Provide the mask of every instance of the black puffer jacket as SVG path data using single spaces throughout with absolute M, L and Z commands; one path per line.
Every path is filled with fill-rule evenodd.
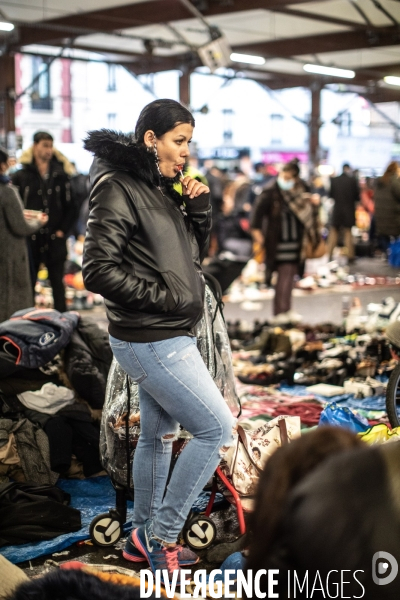
M 150 342 L 187 334 L 202 317 L 205 283 L 200 264 L 207 251 L 211 224 L 211 212 L 208 193 L 192 200 L 188 199 L 186 209 L 188 215 L 185 220 L 179 207 L 183 199 L 173 188 L 174 180 L 160 179 L 156 167 L 154 156 L 129 136 L 105 130 L 90 133 L 84 146 L 96 155 L 90 174 L 92 184 L 91 203 L 83 260 L 83 277 L 87 289 L 99 293 L 105 298 L 110 334 L 121 340 L 137 342 Z

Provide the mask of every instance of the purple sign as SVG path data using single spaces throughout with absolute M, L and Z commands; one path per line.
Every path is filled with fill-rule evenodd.
M 289 162 L 295 158 L 299 159 L 301 163 L 308 163 L 308 153 L 303 151 L 296 152 L 296 151 L 289 152 L 269 151 L 262 151 L 262 159 L 263 163 L 285 163 Z

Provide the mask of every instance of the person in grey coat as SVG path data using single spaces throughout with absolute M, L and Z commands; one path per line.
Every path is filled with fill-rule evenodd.
M 350 262 L 354 261 L 354 247 L 352 238 L 351 229 L 355 224 L 355 211 L 356 205 L 360 200 L 360 193 L 358 181 L 352 174 L 350 165 L 344 163 L 342 175 L 331 179 L 330 197 L 335 201 L 332 216 L 332 221 L 328 241 L 328 249 L 329 257 L 331 260 L 333 251 L 337 244 L 338 238 L 339 230 L 343 228 L 345 246 L 347 250 L 347 255 Z
M 374 198 L 375 202 L 375 210 L 376 230 L 381 247 L 385 250 L 389 247 L 390 237 L 396 237 L 400 235 L 400 165 L 393 160 L 388 166 L 383 176 L 378 179 Z
M 10 180 L 5 174 L 8 168 L 8 156 L 6 152 L 0 149 L 0 254 L 1 258 L 0 265 L 0 322 L 7 320 L 15 311 L 32 306 L 34 302 L 29 267 L 29 261 L 26 237 L 32 234 L 47 222 L 48 216 L 42 213 L 27 221 L 24 215 L 22 202 L 15 187 L 10 184 Z

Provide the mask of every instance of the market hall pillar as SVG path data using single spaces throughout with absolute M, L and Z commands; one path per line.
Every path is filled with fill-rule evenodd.
M 309 159 L 310 173 L 319 165 L 320 157 L 319 132 L 321 125 L 321 86 L 320 82 L 315 82 L 310 86 L 311 94 L 311 113 L 309 123 Z
M 15 60 L 14 56 L 9 56 L 5 55 L 0 57 L 0 144 L 4 147 L 8 147 L 7 139 L 9 132 L 15 132 Z
M 181 72 L 182 73 L 179 78 L 179 100 L 181 104 L 188 108 L 190 107 L 190 80 L 191 70 L 187 69 Z

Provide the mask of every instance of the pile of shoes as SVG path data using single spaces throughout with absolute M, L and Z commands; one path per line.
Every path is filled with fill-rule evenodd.
M 253 337 L 247 328 L 241 339 L 232 339 L 234 373 L 242 383 L 256 384 L 266 386 L 282 382 L 291 385 L 300 385 L 309 386 L 321 383 L 343 387 L 345 381 L 355 378 L 359 381 L 378 376 L 386 378 L 394 367 L 388 343 L 384 335 L 378 332 L 372 333 L 359 332 L 348 334 L 342 326 L 338 327 L 328 323 L 317 326 L 302 326 L 298 325 L 294 328 L 273 327 L 269 324 L 254 323 Z M 233 326 L 229 323 L 228 332 L 243 333 L 239 325 Z

